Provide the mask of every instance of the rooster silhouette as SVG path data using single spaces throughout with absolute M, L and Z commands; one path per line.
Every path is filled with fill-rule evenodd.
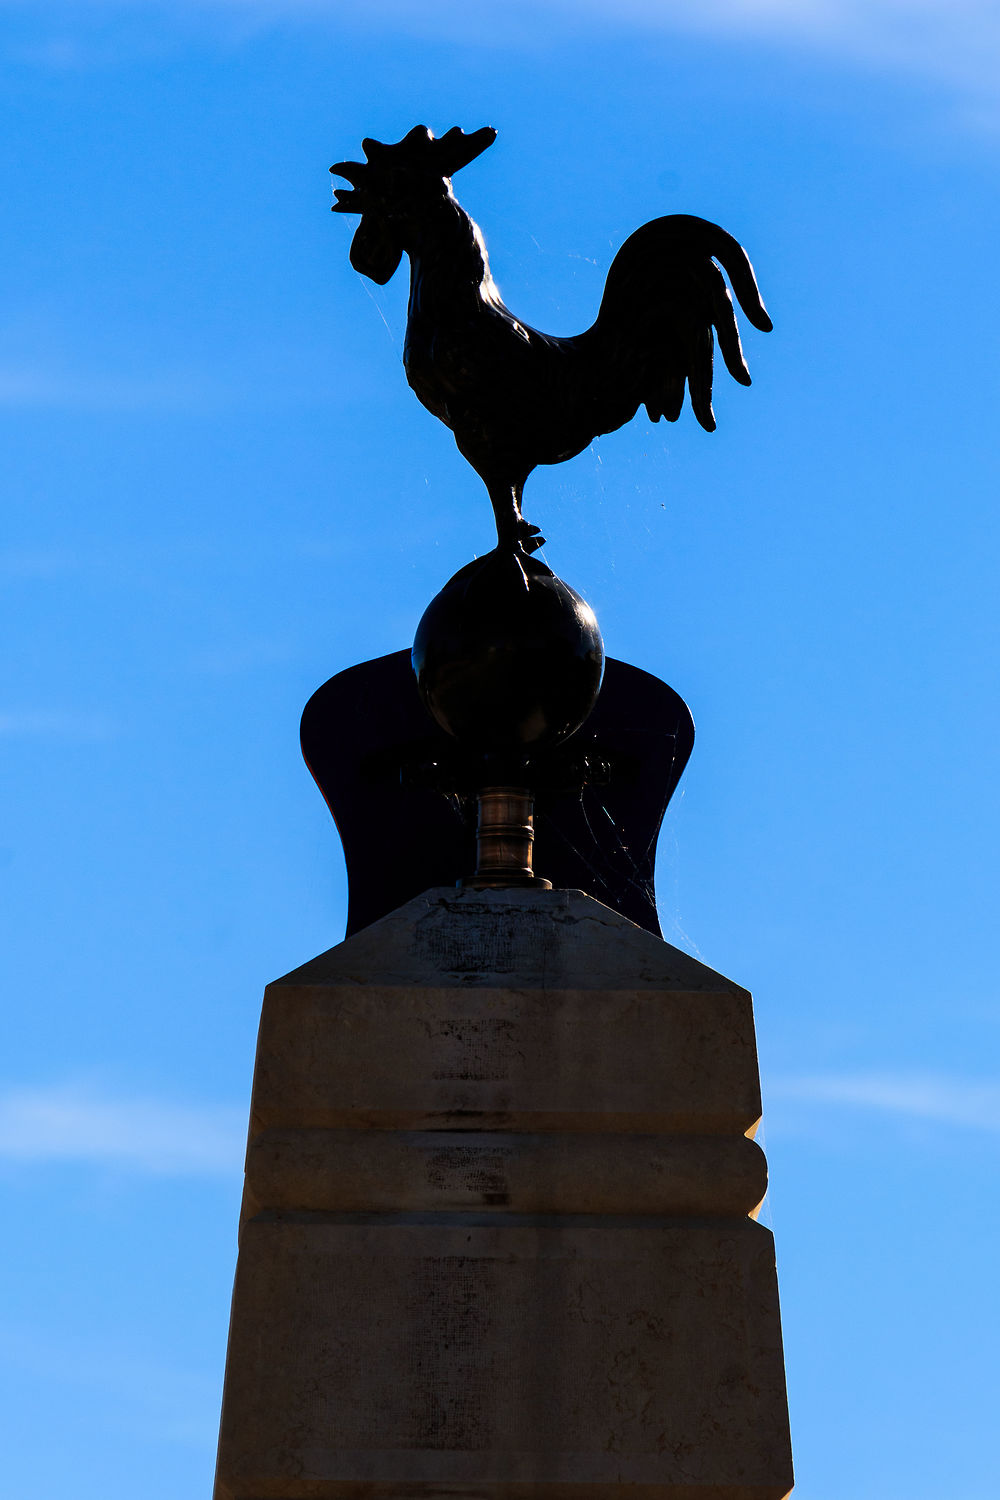
M 335 191 L 335 212 L 361 214 L 349 253 L 353 267 L 378 284 L 388 283 L 406 252 L 410 262 L 410 290 L 403 360 L 408 382 L 424 406 L 452 430 L 459 450 L 485 482 L 494 511 L 499 547 L 530 554 L 545 540 L 521 515 L 522 486 L 535 466 L 569 460 L 599 436 L 624 426 L 643 403 L 651 420 L 678 420 L 687 387 L 695 417 L 708 432 L 716 428 L 712 405 L 714 330 L 727 368 L 738 383 L 750 385 L 730 292 L 715 260 L 725 269 L 748 320 L 763 332 L 771 330 L 749 259 L 739 243 L 719 226 L 698 217 L 674 214 L 650 221 L 628 237 L 612 262 L 596 321 L 575 337 L 552 337 L 527 326 L 506 307 L 493 280 L 482 232 L 453 196 L 451 177 L 493 144 L 497 132 L 488 126 L 468 134 L 455 126 L 440 138 L 418 125 L 396 144 L 364 139 L 365 163 L 344 161 L 329 169 L 351 185 Z

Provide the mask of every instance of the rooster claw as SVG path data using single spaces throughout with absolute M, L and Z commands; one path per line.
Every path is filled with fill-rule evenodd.
M 544 546 L 546 541 L 538 526 L 533 525 L 522 519 L 518 524 L 517 530 L 519 542 L 523 551 L 530 554 Z

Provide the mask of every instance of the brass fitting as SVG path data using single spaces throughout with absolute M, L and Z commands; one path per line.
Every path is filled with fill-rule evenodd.
M 475 875 L 461 882 L 465 888 L 482 889 L 529 885 L 539 889 L 551 889 L 551 883 L 534 874 L 532 864 L 534 834 L 533 821 L 534 796 L 527 788 L 511 786 L 484 787 L 478 794 L 477 861 Z

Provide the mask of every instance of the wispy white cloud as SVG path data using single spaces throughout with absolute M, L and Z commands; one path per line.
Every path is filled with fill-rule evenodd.
M 69 711 L 35 710 L 0 710 L 0 738 L 65 739 L 91 742 L 111 739 L 117 731 L 117 726 L 113 720 L 101 714 Z
M 192 1106 L 134 1097 L 103 1097 L 93 1089 L 75 1086 L 12 1090 L 0 1096 L 0 1158 L 22 1163 L 67 1162 L 122 1168 L 154 1175 L 231 1176 L 239 1173 L 245 1144 L 246 1118 L 243 1109 L 220 1106 Z
M 1000 8 L 991 0 L 675 0 L 661 8 L 652 0 L 623 0 L 625 12 L 653 26 L 658 10 L 668 24 L 726 39 L 759 39 L 782 48 L 797 47 L 871 68 L 943 81 L 963 93 L 996 99 L 1000 77 Z M 582 0 L 585 5 L 599 5 L 603 0 Z
M 995 96 L 1000 76 L 1000 7 L 992 0 L 529 0 L 496 0 L 487 8 L 467 6 L 463 0 L 438 0 L 432 5 L 414 5 L 411 0 L 371 0 L 361 8 L 342 0 L 176 0 L 169 8 L 160 0 L 117 0 L 117 10 L 133 18 L 144 11 L 181 23 L 212 16 L 224 22 L 228 35 L 238 40 L 285 19 L 310 19 L 362 29 L 389 29 L 401 35 L 425 34 L 499 48 L 550 39 L 554 30 L 580 32 L 587 24 L 648 32 L 701 34 L 727 41 L 763 41 L 784 49 L 800 48 L 873 66 L 944 80 L 964 90 Z M 66 27 L 33 50 L 35 64 L 60 69 L 85 66 L 90 53 Z M 92 14 L 106 17 L 116 0 L 70 0 L 48 8 L 65 22 Z M 3 0 L 23 9 L 27 0 Z
M 102 55 L 94 49 L 86 47 L 78 40 L 69 36 L 57 35 L 35 43 L 11 48 L 9 55 L 16 61 L 44 70 L 64 73 L 88 70 L 104 61 Z
M 38 548 L 33 550 L 12 550 L 0 554 L 0 574 L 13 578 L 37 580 L 58 578 L 78 570 L 82 564 L 80 556 L 62 549 Z
M 102 412 L 130 412 L 201 409 L 230 400 L 233 392 L 198 375 L 182 371 L 158 375 L 138 374 L 134 375 L 52 369 L 28 365 L 0 367 L 0 408 L 32 408 Z
M 870 1071 L 866 1072 L 776 1077 L 769 1080 L 766 1092 L 768 1103 L 785 1100 L 817 1105 L 833 1105 L 854 1109 L 873 1110 L 942 1124 L 1000 1133 L 1000 1082 L 972 1080 L 929 1072 Z
M 116 415 L 121 414 L 213 412 L 235 408 L 267 409 L 328 406 L 351 395 L 346 381 L 335 383 L 327 371 L 322 378 L 311 379 L 307 360 L 290 375 L 276 382 L 274 370 L 262 356 L 255 369 L 252 359 L 239 370 L 221 366 L 213 370 L 126 370 L 115 372 L 37 363 L 0 366 L 0 410 L 65 411 Z

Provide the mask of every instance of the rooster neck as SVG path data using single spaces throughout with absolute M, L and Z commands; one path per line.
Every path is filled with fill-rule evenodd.
M 480 229 L 451 194 L 428 207 L 404 247 L 410 262 L 409 317 L 453 320 L 456 301 L 461 302 L 465 294 L 494 305 L 500 304 L 499 292 L 491 274 L 485 243 Z

